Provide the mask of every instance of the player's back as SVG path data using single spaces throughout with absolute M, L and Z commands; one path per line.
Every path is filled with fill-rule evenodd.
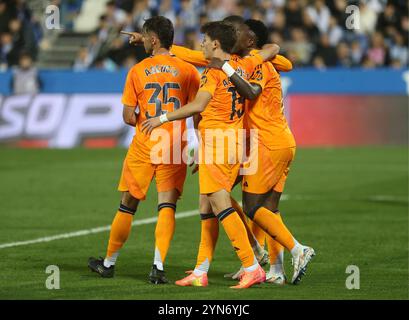
M 257 67 L 250 81 L 254 83 L 258 83 L 263 89 L 261 95 L 256 100 L 250 101 L 246 101 L 246 108 L 245 127 L 249 129 L 258 129 L 259 141 L 271 149 L 275 149 L 291 147 L 295 146 L 295 140 L 290 130 L 284 114 L 284 108 L 280 75 L 275 69 L 271 62 L 266 62 Z
M 195 97 L 199 84 L 199 75 L 196 69 L 191 65 L 171 55 L 156 55 L 147 58 L 134 66 L 130 71 L 128 75 L 126 88 L 124 94 L 124 98 L 128 92 L 131 96 L 134 91 L 136 97 L 131 97 L 130 101 L 136 101 L 139 111 L 136 128 L 136 133 L 133 141 L 133 145 L 138 147 L 138 151 L 147 154 L 158 141 L 151 141 L 150 137 L 141 132 L 141 125 L 144 120 L 154 117 L 158 117 L 164 113 L 173 111 L 185 105 Z M 163 124 L 159 129 L 169 132 L 170 144 L 173 145 L 173 137 L 181 138 L 186 126 L 184 120 Z M 123 99 L 124 104 L 127 104 L 127 99 Z

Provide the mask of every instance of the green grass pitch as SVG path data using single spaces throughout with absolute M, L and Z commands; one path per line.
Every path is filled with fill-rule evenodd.
M 205 288 L 180 288 L 173 284 L 154 286 L 147 282 L 154 251 L 154 223 L 134 227 L 118 260 L 115 279 L 103 279 L 87 269 L 87 257 L 105 255 L 108 232 L 21 246 L 0 249 L 0 299 L 408 299 L 408 149 L 404 147 L 367 147 L 362 148 L 318 149 L 299 149 L 288 180 L 285 192 L 287 198 L 280 206 L 285 221 L 293 233 L 301 242 L 313 246 L 317 253 L 300 285 L 288 285 L 281 287 L 265 284 L 245 290 L 236 291 L 228 288 L 235 283 L 223 278 L 223 274 L 237 270 L 239 262 L 222 228 L 215 257 L 209 273 L 209 286 Z M 0 244 L 16 242 L 109 225 L 118 206 L 120 197 L 116 190 L 125 149 L 99 150 L 18 150 L 1 147 L 0 155 Z M 168 277 L 172 282 L 182 277 L 185 271 L 194 267 L 200 234 L 200 221 L 198 215 L 177 220 L 176 231 L 165 265 Z M 178 203 L 178 212 L 196 209 L 198 202 L 197 176 L 188 175 L 182 200 Z M 156 216 L 156 192 L 153 184 L 147 199 L 140 207 L 135 219 Z M 360 290 L 348 290 L 345 285 L 347 265 L 357 265 L 360 271 Z M 57 265 L 60 269 L 60 290 L 48 290 L 44 284 L 49 275 L 44 272 L 48 265 Z M 287 275 L 291 277 L 292 271 L 289 254 L 285 253 Z M 239 190 L 235 190 L 236 199 L 241 199 Z

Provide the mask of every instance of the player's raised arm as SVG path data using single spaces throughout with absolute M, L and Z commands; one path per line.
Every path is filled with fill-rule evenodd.
M 163 114 L 161 116 L 148 119 L 143 122 L 140 130 L 146 134 L 150 134 L 154 128 L 158 127 L 164 123 L 171 121 L 179 120 L 184 119 L 196 114 L 203 112 L 205 108 L 211 99 L 211 93 L 204 91 L 199 91 L 193 101 L 187 104 L 183 107 L 177 110 Z
M 262 57 L 263 61 L 267 61 L 270 60 L 278 54 L 280 50 L 280 47 L 276 44 L 267 44 L 257 53 Z
M 235 71 L 228 62 L 223 61 L 218 58 L 212 58 L 208 66 L 210 68 L 222 69 L 226 74 L 228 76 L 230 81 L 234 84 L 239 94 L 247 99 L 253 100 L 257 98 L 261 94 L 262 90 L 259 85 L 250 83 L 239 75 Z
M 262 92 L 262 89 L 258 84 L 250 83 L 244 79 L 239 75 L 235 72 L 230 78 L 230 80 L 235 86 L 240 95 L 246 98 L 246 99 L 253 100 L 259 97 Z
M 135 45 L 142 44 L 143 42 L 143 38 L 142 34 L 138 33 L 139 32 L 134 32 L 120 31 L 121 34 L 126 35 L 130 37 L 129 40 L 129 44 Z
M 279 54 L 278 54 L 269 62 L 271 62 L 276 70 L 280 72 L 288 72 L 292 70 L 293 68 L 292 62 L 284 56 Z M 258 49 L 254 49 L 249 53 L 253 55 L 258 53 L 259 51 Z
M 207 65 L 209 61 L 206 59 L 202 51 L 189 49 L 185 47 L 174 45 L 173 45 L 170 51 L 173 54 L 177 57 L 184 61 L 196 66 L 203 67 Z
M 293 66 L 290 60 L 289 60 L 285 57 L 281 55 L 277 54 L 271 61 L 271 62 L 277 71 L 284 72 L 288 72 L 292 70 L 293 68 Z
M 198 50 L 193 50 L 182 46 L 172 45 L 171 49 L 171 53 L 183 60 L 191 64 L 196 66 L 203 67 L 207 65 L 209 61 L 205 58 L 203 52 Z M 141 33 L 135 32 L 120 31 L 121 34 L 129 36 L 129 43 L 133 45 L 143 44 L 143 37 Z

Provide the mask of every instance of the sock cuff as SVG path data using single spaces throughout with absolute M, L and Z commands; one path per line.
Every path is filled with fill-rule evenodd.
M 215 218 L 217 217 L 212 213 L 200 213 L 200 216 L 201 220 L 205 220 Z
M 257 210 L 263 206 L 258 205 L 258 206 L 253 207 L 250 211 L 246 213 L 248 217 L 252 220 L 254 219 L 254 216 Z
M 128 213 L 129 214 L 134 215 L 136 211 L 136 209 L 133 209 L 126 206 L 121 203 L 120 204 L 120 205 L 118 209 L 120 211 L 124 213 Z
M 164 208 L 170 208 L 174 210 L 175 212 L 176 210 L 176 204 L 171 203 L 167 203 L 165 202 L 158 205 L 158 211 L 159 211 Z
M 218 217 L 219 221 L 221 221 L 234 212 L 235 212 L 235 209 L 231 207 L 229 208 L 228 208 L 220 212 L 217 216 L 217 219 Z

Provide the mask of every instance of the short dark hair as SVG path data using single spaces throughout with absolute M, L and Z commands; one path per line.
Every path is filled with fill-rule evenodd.
M 245 20 L 243 17 L 236 15 L 232 15 L 225 17 L 223 20 L 224 23 L 227 23 L 235 25 L 236 24 L 243 24 Z
M 158 37 L 160 41 L 162 47 L 168 49 L 172 46 L 174 37 L 174 28 L 172 22 L 167 18 L 163 16 L 154 16 L 154 17 L 147 19 L 144 24 L 142 30 L 146 32 L 154 32 Z
M 231 24 L 227 24 L 221 21 L 217 21 L 215 22 L 211 22 L 204 24 L 201 28 L 201 32 L 209 36 L 211 40 L 218 40 L 223 51 L 228 52 L 226 53 L 231 53 L 237 39 L 235 28 Z
M 264 23 L 258 20 L 253 19 L 249 19 L 244 22 L 249 28 L 256 36 L 256 44 L 258 48 L 262 48 L 268 41 L 269 36 L 269 32 L 267 28 Z

